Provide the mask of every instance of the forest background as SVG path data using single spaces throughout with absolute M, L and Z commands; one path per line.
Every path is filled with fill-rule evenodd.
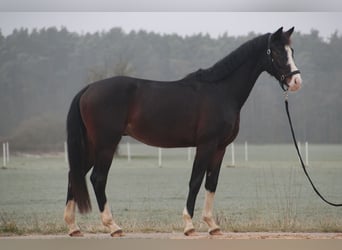
M 128 75 L 136 77 L 166 81 L 179 79 L 200 68 L 207 68 L 248 40 L 258 35 L 252 32 L 244 36 L 231 36 L 226 33 L 214 39 L 206 34 L 187 36 L 154 33 L 141 30 L 127 33 L 120 28 L 114 28 L 108 31 L 92 33 L 75 33 L 63 28 L 49 28 L 28 30 L 24 28 L 14 30 L 11 34 L 5 36 L 0 32 L 0 141 L 8 140 L 11 144 L 11 149 L 17 151 L 62 151 L 65 139 L 65 122 L 68 109 L 73 96 L 83 87 L 96 80 L 117 75 Z M 342 37 L 337 32 L 332 34 L 329 39 L 323 39 L 317 30 L 313 30 L 308 34 L 294 33 L 292 45 L 295 51 L 295 62 L 302 73 L 303 87 L 299 92 L 290 95 L 290 103 L 295 127 L 299 140 L 323 144 L 342 143 L 342 99 Z M 291 139 L 283 105 L 283 93 L 275 79 L 264 73 L 258 80 L 241 113 L 240 133 L 236 141 L 241 142 L 246 141 L 257 144 L 273 144 L 288 143 Z

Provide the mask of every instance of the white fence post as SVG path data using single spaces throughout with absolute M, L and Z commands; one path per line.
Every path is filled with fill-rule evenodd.
M 248 162 L 248 144 L 246 140 L 245 142 L 245 148 L 244 146 L 245 150 L 245 161 Z
M 7 162 L 6 157 L 6 145 L 7 144 L 3 143 L 3 167 L 6 167 Z
M 68 163 L 68 157 L 67 146 L 67 142 L 64 142 L 64 158 L 66 163 Z
M 158 166 L 161 167 L 162 167 L 162 149 L 160 148 L 158 148 Z
M 231 156 L 232 163 L 232 166 L 235 166 L 235 150 L 234 143 L 231 143 L 231 154 L 232 158 Z
M 192 151 L 191 153 L 192 150 L 190 146 L 188 149 L 188 155 L 187 160 L 190 161 L 191 161 L 191 159 Z
M 310 165 L 309 164 L 309 157 L 308 146 L 308 142 L 305 142 L 305 158 L 306 166 Z
M 131 162 L 131 150 L 130 143 L 128 142 L 126 143 L 127 149 L 127 161 L 130 162 Z
M 10 161 L 10 157 L 9 146 L 9 142 L 6 142 L 6 160 L 8 164 Z

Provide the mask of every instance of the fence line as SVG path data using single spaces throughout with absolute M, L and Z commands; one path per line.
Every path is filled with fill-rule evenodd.
M 234 167 L 237 162 L 262 161 L 280 161 L 287 160 L 286 156 L 291 160 L 297 160 L 295 154 L 283 154 L 281 150 L 282 147 L 291 147 L 291 144 L 279 144 L 275 147 L 270 146 L 270 149 L 277 152 L 267 154 L 263 151 L 259 152 L 266 155 L 263 159 L 257 151 L 262 147 L 271 145 L 263 145 L 249 146 L 247 140 L 242 144 L 231 143 L 227 148 L 227 152 L 223 161 Z M 162 167 L 164 158 L 174 157 L 178 160 L 182 160 L 190 162 L 194 161 L 195 147 L 181 148 L 174 148 L 163 151 L 162 148 L 157 148 L 140 143 L 133 143 L 127 142 L 119 145 L 119 148 L 126 146 L 126 152 L 120 155 L 127 157 L 127 162 L 130 163 L 134 158 L 139 156 L 156 158 L 156 163 L 158 167 Z M 10 147 L 8 141 L 2 141 L 2 152 L 3 150 L 2 159 L 3 167 L 7 167 L 10 161 Z M 310 164 L 310 160 L 309 156 L 310 150 L 308 141 L 302 144 L 298 141 L 298 147 L 302 153 L 304 162 L 308 167 Z M 67 143 L 64 141 L 64 159 L 67 164 L 68 162 Z M 230 152 L 228 151 L 230 146 Z M 256 146 L 257 150 L 254 150 Z
M 173 155 L 178 155 L 176 156 L 183 157 L 180 155 L 184 155 L 184 160 L 191 162 L 194 158 L 194 147 L 189 147 L 185 149 L 169 149 L 165 152 L 165 156 L 162 148 L 157 148 L 157 154 L 153 147 L 144 144 L 127 142 L 124 144 L 120 144 L 119 148 L 126 147 L 125 153 L 122 154 L 122 156 L 126 156 L 128 162 L 131 162 L 136 155 L 136 157 L 143 156 L 147 156 L 156 157 L 158 166 L 162 168 L 163 162 L 163 157 L 170 157 Z M 235 143 L 231 143 L 227 148 L 227 151 L 230 146 L 230 152 L 226 153 L 225 157 L 225 161 L 230 161 L 231 166 L 235 166 L 238 159 L 247 162 L 252 160 L 253 162 L 253 157 L 255 157 L 255 150 L 253 150 L 253 146 L 251 146 L 252 150 L 251 151 L 247 141 L 245 141 L 244 144 L 237 144 L 236 148 Z M 6 167 L 10 160 L 9 142 L 3 142 L 3 166 Z M 304 144 L 304 148 L 303 157 L 307 166 L 309 165 L 309 143 L 306 141 Z M 67 143 L 64 141 L 64 158 L 66 163 L 68 163 L 67 147 Z M 182 150 L 182 152 L 174 153 L 169 153 L 173 150 Z M 300 142 L 298 142 L 299 149 L 302 151 L 302 147 Z M 261 147 L 265 145 L 263 145 L 257 145 Z M 281 148 L 282 144 L 279 144 Z M 271 158 L 273 157 L 271 152 Z
M 138 143 L 138 144 L 127 142 L 119 145 L 120 148 L 127 148 L 121 155 L 127 157 L 127 162 L 130 162 L 134 160 L 134 157 L 144 156 L 150 156 L 156 158 L 156 163 L 158 167 L 162 167 L 163 165 L 164 158 L 172 157 L 173 155 L 179 157 L 180 161 L 184 154 L 184 160 L 191 162 L 194 157 L 194 148 L 190 147 L 181 149 L 168 149 L 164 152 L 163 148 L 157 148 L 142 144 Z M 225 162 L 229 161 L 232 166 L 236 165 L 238 161 L 243 162 L 241 161 L 247 162 L 261 159 L 254 159 L 258 156 L 253 146 L 249 146 L 247 140 L 241 144 L 231 143 L 227 148 L 228 151 L 225 156 Z M 305 157 L 305 161 L 306 165 L 309 165 L 309 146 L 308 142 L 305 142 L 304 147 L 303 154 Z M 269 157 L 274 159 L 274 156 L 271 152 Z M 302 149 L 300 142 L 298 146 Z M 261 147 L 266 145 L 257 145 Z M 295 155 L 293 155 L 292 158 L 295 159 Z M 267 160 L 268 156 L 264 159 Z M 277 147 L 273 148 L 277 150 Z M 280 160 L 277 157 L 276 160 Z M 278 150 L 281 151 L 281 149 Z M 286 157 L 286 155 L 283 156 Z

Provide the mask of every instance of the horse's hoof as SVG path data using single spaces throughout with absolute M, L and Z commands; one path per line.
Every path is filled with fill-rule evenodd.
M 124 234 L 123 230 L 120 229 L 116 231 L 112 233 L 111 232 L 111 237 L 122 237 L 126 235 Z
M 184 232 L 184 235 L 187 236 L 193 237 L 194 236 L 198 236 L 198 235 L 193 227 L 192 229 L 190 229 Z
M 76 230 L 76 231 L 71 232 L 70 231 L 69 236 L 74 237 L 83 237 L 84 236 L 82 232 L 80 230 Z
M 222 236 L 223 234 L 221 230 L 219 229 L 221 228 L 216 228 L 214 229 L 209 231 L 209 234 L 212 236 Z

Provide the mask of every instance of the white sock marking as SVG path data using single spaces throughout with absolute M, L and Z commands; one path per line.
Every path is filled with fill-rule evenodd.
M 206 191 L 205 196 L 204 207 L 202 215 L 203 217 L 212 218 L 213 214 L 212 215 L 213 207 L 214 197 L 215 193 L 213 192 Z
M 193 230 L 194 230 L 194 228 L 191 216 L 190 216 L 186 207 L 185 207 L 183 211 L 183 219 L 185 224 L 184 233 L 186 234 Z
M 69 229 L 69 235 L 71 235 L 73 233 L 80 231 L 80 230 L 75 221 L 75 214 L 76 204 L 74 200 L 69 200 L 67 203 L 67 204 L 64 211 L 64 220 L 66 223 Z
M 114 222 L 110 208 L 107 202 L 104 207 L 104 211 L 101 214 L 101 218 L 103 225 L 109 228 L 111 233 L 112 234 L 122 229 Z
M 208 224 L 209 228 L 209 233 L 216 230 L 220 229 L 218 225 L 216 223 L 213 217 L 213 209 L 214 199 L 215 193 L 213 192 L 206 191 L 205 196 L 204 206 L 202 215 L 202 219 Z

